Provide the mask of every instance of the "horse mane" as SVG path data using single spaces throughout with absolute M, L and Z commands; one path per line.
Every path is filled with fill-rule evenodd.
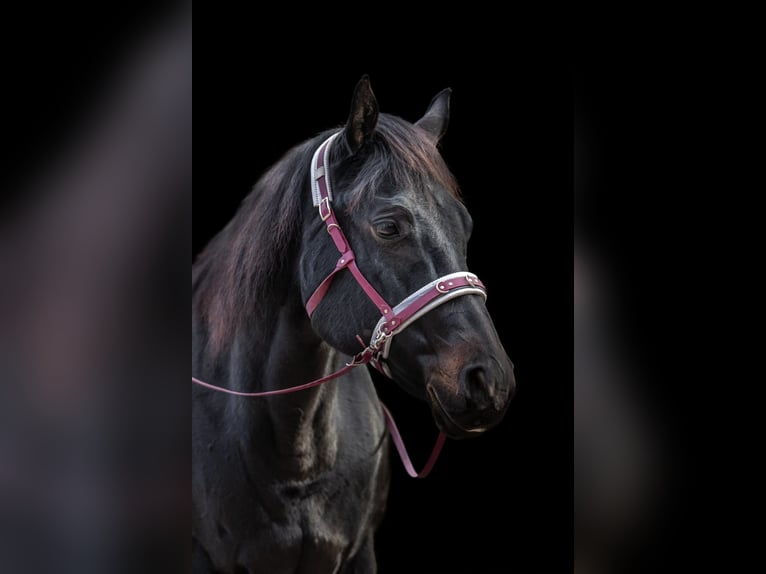
M 263 304 L 280 279 L 284 279 L 299 239 L 302 225 L 302 204 L 307 198 L 311 156 L 320 143 L 337 130 L 329 130 L 292 148 L 259 179 L 228 224 L 218 233 L 198 256 L 192 267 L 192 303 L 195 310 L 205 321 L 209 334 L 209 348 L 214 355 L 230 345 L 238 329 L 247 317 L 257 320 L 274 305 Z M 384 183 L 392 185 L 397 189 L 420 189 L 430 198 L 433 194 L 432 185 L 437 184 L 459 200 L 460 196 L 457 184 L 434 144 L 423 130 L 395 116 L 380 114 L 374 135 L 361 154 L 363 161 L 357 162 L 355 156 L 348 159 L 356 165 L 347 166 L 350 179 L 343 203 L 348 213 L 352 213 L 363 202 L 369 199 Z M 331 150 L 331 165 L 341 152 L 339 141 Z

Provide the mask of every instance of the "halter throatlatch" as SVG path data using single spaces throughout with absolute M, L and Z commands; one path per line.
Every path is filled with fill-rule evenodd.
M 428 283 L 392 308 L 364 276 L 357 265 L 353 251 L 338 223 L 332 208 L 332 194 L 328 162 L 329 150 L 333 141 L 342 132 L 338 132 L 326 140 L 315 152 L 311 164 L 311 179 L 313 203 L 318 209 L 320 217 L 340 254 L 337 264 L 309 298 L 306 304 L 307 314 L 311 316 L 327 293 L 336 274 L 344 269 L 348 269 L 367 296 L 378 309 L 381 317 L 373 331 L 372 337 L 367 348 L 356 356 L 352 362 L 358 364 L 369 362 L 390 378 L 390 371 L 384 360 L 388 358 L 393 337 L 429 311 L 457 297 L 472 294 L 482 296 L 486 301 L 486 288 L 477 276 L 469 272 L 461 271 L 445 275 Z

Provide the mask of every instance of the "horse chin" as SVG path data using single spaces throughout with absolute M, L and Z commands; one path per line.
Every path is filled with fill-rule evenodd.
M 486 425 L 469 426 L 460 422 L 446 410 L 433 385 L 429 384 L 427 387 L 428 396 L 433 418 L 438 428 L 446 435 L 450 438 L 459 440 L 473 438 L 479 436 L 491 427 Z

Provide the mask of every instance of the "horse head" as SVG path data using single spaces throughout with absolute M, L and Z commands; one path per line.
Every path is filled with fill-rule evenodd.
M 412 124 L 396 116 L 381 113 L 366 76 L 356 86 L 347 123 L 335 135 L 325 167 L 332 187 L 333 222 L 351 247 L 357 270 L 383 299 L 394 306 L 373 305 L 355 273 L 338 273 L 311 314 L 311 326 L 324 341 L 344 353 L 354 355 L 361 350 L 360 340 L 373 340 L 387 314 L 396 315 L 397 305 L 428 289 L 441 289 L 453 280 L 468 282 L 466 296 L 445 297 L 415 316 L 386 343 L 382 362 L 386 373 L 407 392 L 429 403 L 437 427 L 454 439 L 475 436 L 500 423 L 516 390 L 512 363 L 503 347 L 484 301 L 484 286 L 467 271 L 467 251 L 473 223 L 453 177 L 438 149 L 449 122 L 450 89 L 435 95 L 422 118 Z M 340 264 L 320 204 L 320 216 L 305 217 L 299 269 L 302 295 L 309 302 L 332 268 Z

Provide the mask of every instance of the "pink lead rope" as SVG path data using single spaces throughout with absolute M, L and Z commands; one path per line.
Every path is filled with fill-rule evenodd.
M 415 469 L 408 454 L 400 433 L 390 412 L 385 405 L 381 403 L 388 428 L 406 471 L 412 478 L 424 478 L 429 475 L 442 449 L 446 439 L 446 435 L 440 431 L 431 453 L 423 469 L 418 473 Z
M 415 469 L 404 444 L 402 437 L 389 410 L 381 403 L 387 426 L 406 471 L 412 478 L 425 478 L 431 471 L 443 447 L 446 438 L 445 434 L 440 432 L 427 462 L 422 470 L 418 473 Z M 206 388 L 232 395 L 251 398 L 258 397 L 264 397 L 287 394 L 304 390 L 315 387 L 345 374 L 353 368 L 366 363 L 349 363 L 339 370 L 329 375 L 301 385 L 270 391 L 248 393 L 235 391 L 207 383 L 192 376 L 192 382 Z

